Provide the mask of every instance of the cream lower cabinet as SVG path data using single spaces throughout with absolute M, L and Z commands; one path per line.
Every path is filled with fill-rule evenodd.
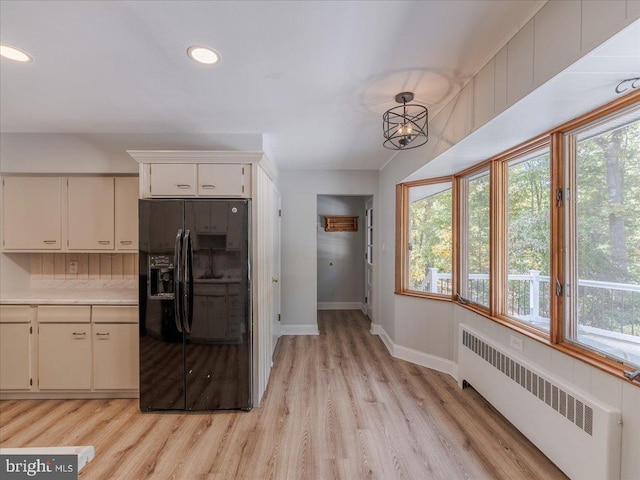
M 93 331 L 93 389 L 98 390 L 124 390 L 137 389 L 139 376 L 138 369 L 138 328 L 137 307 L 113 306 L 94 306 L 92 311 Z M 112 323 L 114 322 L 130 322 L 128 323 Z
M 32 358 L 33 351 L 32 347 L 33 329 L 31 321 L 31 308 L 27 306 L 0 306 L 0 390 L 21 391 L 30 391 L 33 387 Z
M 57 324 L 39 324 L 38 348 L 38 358 L 39 390 L 90 390 L 92 373 L 91 334 L 91 324 L 87 323 Z
M 38 306 L 16 305 L 1 305 L 0 310 L 0 393 L 7 398 L 29 398 L 33 395 L 45 394 L 47 398 L 65 398 L 67 394 L 77 397 L 90 398 L 97 396 L 132 396 L 138 388 L 138 337 L 138 307 L 116 305 L 42 305 Z
M 90 306 L 59 306 L 39 306 L 37 310 L 38 332 L 38 387 L 40 391 L 55 390 L 90 390 L 92 372 Z

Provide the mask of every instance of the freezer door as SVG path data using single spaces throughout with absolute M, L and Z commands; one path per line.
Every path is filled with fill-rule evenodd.
M 169 410 L 183 410 L 185 406 L 185 382 L 184 339 L 177 304 L 180 299 L 180 288 L 178 283 L 179 259 L 176 255 L 176 245 L 181 248 L 184 213 L 184 202 L 179 200 L 139 200 L 139 280 L 140 384 L 140 411 Z
M 189 320 L 188 331 L 185 335 L 186 367 L 186 409 L 192 410 L 251 409 L 251 348 L 250 311 L 248 272 L 249 250 L 249 202 L 245 200 L 187 200 L 185 204 L 185 229 L 190 231 L 191 253 L 187 256 L 190 260 L 190 286 L 185 287 L 190 293 L 192 303 L 188 315 Z

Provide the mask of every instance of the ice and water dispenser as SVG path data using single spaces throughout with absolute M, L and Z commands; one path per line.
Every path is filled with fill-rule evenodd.
M 174 266 L 172 257 L 165 255 L 149 255 L 148 297 L 150 299 L 174 299 Z

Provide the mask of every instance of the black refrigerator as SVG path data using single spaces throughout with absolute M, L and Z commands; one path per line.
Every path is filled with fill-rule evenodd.
M 206 411 L 236 409 L 249 410 L 252 406 L 252 341 L 249 225 L 251 210 L 250 200 L 223 199 L 209 200 L 156 199 L 139 201 L 140 410 L 144 412 L 169 410 Z

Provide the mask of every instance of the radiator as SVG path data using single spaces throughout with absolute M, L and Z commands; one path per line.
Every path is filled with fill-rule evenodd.
M 566 381 L 535 365 L 465 324 L 460 324 L 458 354 L 460 387 L 466 381 L 488 401 L 566 474 L 573 479 L 620 479 L 620 469 L 622 426 L 620 411 L 602 403 L 570 385 Z

